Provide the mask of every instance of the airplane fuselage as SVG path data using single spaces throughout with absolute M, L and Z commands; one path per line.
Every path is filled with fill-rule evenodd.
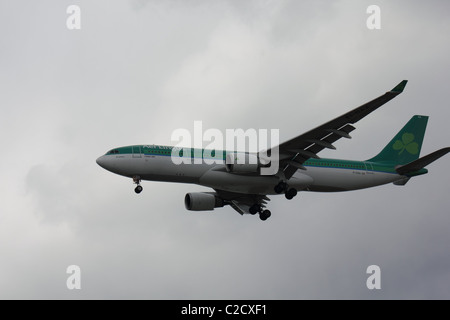
M 256 173 L 238 174 L 227 172 L 224 162 L 219 160 L 212 164 L 208 164 L 203 161 L 199 163 L 187 163 L 175 164 L 172 160 L 171 147 L 161 146 L 155 146 L 151 148 L 144 146 L 129 146 L 115 149 L 117 153 L 104 155 L 97 160 L 100 165 L 111 172 L 131 178 L 138 176 L 142 180 L 187 183 L 197 184 L 219 190 L 249 194 L 255 194 L 266 195 L 277 194 L 274 189 L 280 178 L 276 175 L 260 175 Z M 330 159 L 321 159 L 310 159 L 304 163 L 305 170 L 298 170 L 289 181 L 289 186 L 297 190 L 326 192 L 347 191 L 367 188 L 394 182 L 406 178 L 396 172 L 394 166 L 390 166 L 371 162 Z

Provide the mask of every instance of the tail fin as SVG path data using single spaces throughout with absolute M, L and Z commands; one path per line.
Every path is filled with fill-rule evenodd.
M 397 165 L 403 165 L 411 162 L 419 158 L 425 132 L 428 120 L 428 116 L 414 115 L 409 121 L 385 147 L 379 154 L 366 161 L 375 162 L 385 162 L 394 163 Z

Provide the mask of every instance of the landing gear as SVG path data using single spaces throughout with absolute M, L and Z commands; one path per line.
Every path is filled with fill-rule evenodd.
M 256 204 L 252 205 L 249 209 L 249 213 L 253 215 L 254 215 L 259 212 L 261 211 L 261 206 L 259 204 Z
M 293 188 L 291 188 L 287 190 L 285 194 L 286 199 L 290 200 L 296 196 L 297 194 L 297 190 Z
M 294 188 L 289 188 L 289 187 L 286 182 L 282 181 L 281 181 L 274 187 L 274 191 L 279 194 L 283 193 L 284 191 L 286 199 L 290 200 L 296 196 L 297 194 L 297 190 Z
M 281 181 L 274 187 L 274 191 L 278 194 L 280 194 L 284 192 L 287 188 L 287 183 L 283 181 Z
M 269 210 L 265 210 L 261 212 L 260 213 L 259 215 L 261 220 L 264 221 L 268 219 L 271 215 L 271 212 Z
M 249 209 L 250 214 L 254 215 L 258 213 L 261 220 L 264 221 L 268 219 L 271 215 L 271 212 L 268 210 L 263 210 L 263 209 L 260 204 L 256 203 L 257 204 L 252 205 Z
M 143 191 L 143 187 L 140 184 L 140 180 L 141 182 L 140 176 L 133 176 L 133 183 L 137 184 L 136 188 L 134 190 L 137 194 L 141 193 Z

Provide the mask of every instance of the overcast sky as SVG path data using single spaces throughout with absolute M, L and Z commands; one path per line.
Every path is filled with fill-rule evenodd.
M 136 144 L 171 144 L 171 133 L 178 128 L 192 129 L 195 120 L 202 120 L 204 128 L 279 128 L 281 140 L 288 140 L 380 95 L 405 79 L 410 80 L 404 93 L 358 123 L 352 140 L 339 140 L 336 151 L 323 151 L 320 156 L 363 160 L 375 155 L 414 114 L 430 115 L 422 156 L 449 145 L 450 22 L 448 1 L 208 1 L 154 0 L 106 1 L 0 1 L 0 139 L 3 151 L 0 169 L 0 298 L 114 298 L 187 299 L 442 298 L 450 299 L 450 212 L 448 156 L 428 166 L 429 174 L 415 178 L 403 187 L 391 185 L 347 193 L 301 193 L 291 201 L 273 195 L 269 207 L 273 216 L 264 223 L 252 215 L 241 216 L 229 207 L 198 213 L 184 210 L 184 193 L 209 190 L 198 186 L 143 181 L 144 193 L 135 195 L 132 181 L 101 169 L 94 160 L 113 147 Z M 66 267 L 73 264 L 80 266 L 82 290 L 66 289 Z M 368 30 L 366 8 L 373 3 L 381 7 L 381 30 Z M 71 3 L 81 7 L 81 30 L 68 30 L 66 9 Z M 366 289 L 367 267 L 374 264 L 381 267 L 381 290 Z

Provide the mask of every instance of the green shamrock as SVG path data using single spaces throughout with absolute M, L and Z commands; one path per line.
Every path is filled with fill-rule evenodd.
M 405 149 L 411 154 L 417 154 L 419 151 L 419 145 L 415 142 L 414 141 L 415 136 L 411 133 L 404 133 L 402 136 L 402 140 L 398 140 L 394 142 L 393 149 L 396 150 L 400 150 L 398 154 L 401 155 Z

